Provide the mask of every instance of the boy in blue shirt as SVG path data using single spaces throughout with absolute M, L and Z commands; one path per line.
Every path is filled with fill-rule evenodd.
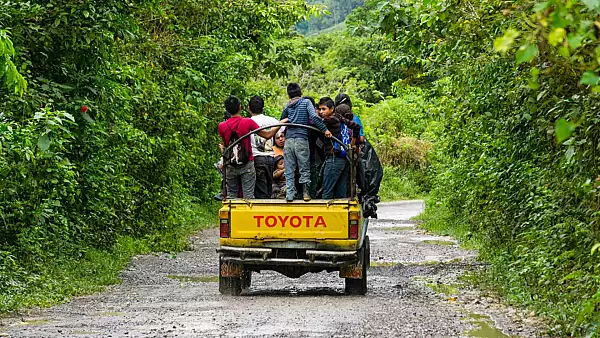
M 300 176 L 299 182 L 303 188 L 303 195 L 304 201 L 310 201 L 311 197 L 309 192 L 310 180 L 310 167 L 309 144 L 308 140 L 309 130 L 305 128 L 289 126 L 286 130 L 286 142 L 284 148 L 284 160 L 286 183 L 286 201 L 292 202 L 294 198 L 294 190 L 295 174 L 296 168 L 299 168 Z M 290 100 L 283 110 L 281 120 L 288 118 L 289 123 L 307 125 L 313 125 L 323 132 L 329 139 L 332 135 L 323 122 L 317 115 L 313 104 L 307 99 L 302 99 L 302 92 L 300 86 L 296 83 L 290 83 L 287 87 L 288 96 Z

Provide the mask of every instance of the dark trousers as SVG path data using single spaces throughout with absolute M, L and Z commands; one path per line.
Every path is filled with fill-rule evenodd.
M 273 172 L 274 170 L 274 158 L 271 156 L 254 156 L 254 163 L 256 174 L 255 192 L 254 194 L 256 199 L 270 199 L 272 195 Z
M 323 189 L 323 199 L 344 198 L 348 197 L 347 191 L 349 172 L 347 163 L 345 158 L 340 158 L 336 156 L 326 158 L 324 166 Z

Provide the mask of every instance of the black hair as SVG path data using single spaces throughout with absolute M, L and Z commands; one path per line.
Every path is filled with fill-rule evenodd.
M 331 109 L 332 108 L 334 108 L 334 101 L 329 97 L 322 97 L 319 101 L 319 106 L 323 105 L 326 106 Z
M 314 98 L 310 96 L 304 96 L 303 99 L 306 99 L 310 101 L 315 108 L 317 108 Z
M 287 89 L 288 97 L 291 99 L 297 97 L 301 97 L 302 95 L 302 93 L 300 85 L 297 83 L 290 83 L 289 85 L 288 83 Z
M 344 104 L 340 104 L 335 107 L 335 114 L 352 121 L 353 117 L 351 109 L 348 105 Z
M 279 155 L 274 158 L 274 169 L 277 169 L 277 166 L 279 162 L 284 160 L 284 157 L 281 155 Z
M 224 121 L 226 121 L 232 117 L 232 115 L 227 111 L 224 112 L 224 118 L 223 116 Z
M 352 103 L 350 98 L 347 94 L 341 93 L 337 95 L 335 99 L 335 106 L 337 106 L 341 104 L 345 104 L 349 106 L 350 109 L 352 109 Z
M 229 95 L 224 102 L 225 107 L 227 112 L 231 114 L 232 116 L 237 114 L 240 111 L 241 107 L 241 102 L 239 98 L 233 95 Z
M 261 97 L 257 96 L 255 96 L 250 99 L 249 104 L 249 108 L 251 113 L 254 114 L 262 114 L 264 111 L 264 101 Z

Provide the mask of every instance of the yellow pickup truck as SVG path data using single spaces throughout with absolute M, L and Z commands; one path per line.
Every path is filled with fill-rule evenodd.
M 345 279 L 345 291 L 349 294 L 364 295 L 367 291 L 367 271 L 370 261 L 370 250 L 369 239 L 367 235 L 368 219 L 363 216 L 363 211 L 356 190 L 354 166 L 350 165 L 350 177 L 351 197 L 346 199 L 301 201 L 287 202 L 283 200 L 253 200 L 231 199 L 224 201 L 219 213 L 220 234 L 219 259 L 219 293 L 230 295 L 238 295 L 251 284 L 252 273 L 268 270 L 276 271 L 290 278 L 297 278 L 307 273 L 328 272 L 339 271 L 340 277 Z M 351 147 L 346 146 L 349 161 L 353 156 Z M 225 151 L 234 146 L 232 143 Z

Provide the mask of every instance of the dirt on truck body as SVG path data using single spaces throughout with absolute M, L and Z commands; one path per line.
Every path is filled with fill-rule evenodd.
M 233 200 L 225 202 L 219 213 L 220 231 L 219 264 L 219 289 L 222 294 L 240 295 L 242 289 L 250 286 L 252 273 L 271 269 L 291 278 L 297 278 L 307 273 L 340 271 L 340 276 L 346 280 L 346 292 L 353 294 L 365 294 L 367 290 L 367 269 L 370 261 L 369 240 L 367 235 L 368 219 L 363 218 L 360 204 L 355 200 L 346 199 L 333 201 L 317 200 L 307 202 L 299 201 L 291 203 L 279 200 Z

